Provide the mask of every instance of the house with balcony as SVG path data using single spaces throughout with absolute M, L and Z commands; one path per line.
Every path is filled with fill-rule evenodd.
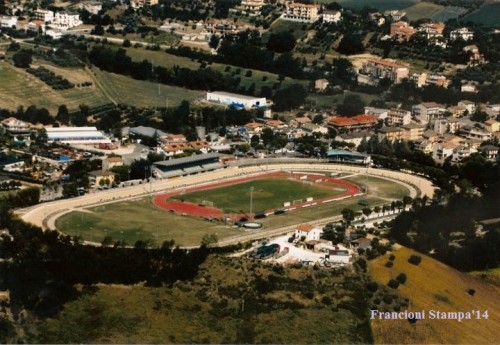
M 342 116 L 335 117 L 331 117 L 328 121 L 327 125 L 332 128 L 344 132 L 348 131 L 359 130 L 370 129 L 374 127 L 378 124 L 378 118 L 373 115 L 369 115 L 363 114 L 352 117 L 340 117 Z
M 413 141 L 417 140 L 422 138 L 425 128 L 424 126 L 416 124 L 411 123 L 406 125 L 401 126 L 401 127 L 404 131 L 403 138 L 404 136 L 404 140 Z
M 12 136 L 29 136 L 31 133 L 31 124 L 28 123 L 17 119 L 13 117 L 9 117 L 1 121 L 1 124 L 4 132 L 5 132 Z
M 468 125 L 464 125 L 458 130 L 457 134 L 468 139 L 473 139 L 481 141 L 485 141 L 491 139 L 491 133 L 484 131 L 481 129 Z
M 469 28 L 465 27 L 463 27 L 458 29 L 450 31 L 450 40 L 453 41 L 457 40 L 459 38 L 463 39 L 465 41 L 472 40 L 474 36 L 474 31 L 469 30 Z
M 402 126 L 407 125 L 411 123 L 411 112 L 406 110 L 400 109 L 390 109 L 390 110 L 387 114 L 387 120 L 390 126 Z
M 446 111 L 446 107 L 444 105 L 434 102 L 425 102 L 412 106 L 412 117 L 422 124 L 427 124 L 434 121 L 436 119 L 442 118 Z
M 384 139 L 386 139 L 390 141 L 390 142 L 402 140 L 404 139 L 404 133 L 405 133 L 404 129 L 403 129 L 399 127 L 383 127 L 379 129 L 378 128 L 377 133 L 379 140 L 380 141 Z
M 323 12 L 321 16 L 323 23 L 337 23 L 341 21 L 342 19 L 342 15 L 340 11 L 328 10 L 323 10 Z
M 315 22 L 319 17 L 319 11 L 321 6 L 317 4 L 305 4 L 292 2 L 287 4 L 285 11 L 280 18 L 287 20 L 297 21 L 304 22 Z
M 372 83 L 376 84 L 381 79 L 386 78 L 390 79 L 394 83 L 400 83 L 404 78 L 408 78 L 409 74 L 409 69 L 405 66 L 397 63 L 393 60 L 387 59 L 369 59 L 363 63 L 362 67 L 359 71 L 358 77 L 358 81 L 362 83 L 372 84 Z
M 390 27 L 390 37 L 398 41 L 407 41 L 415 34 L 416 30 L 413 26 L 410 26 L 409 23 L 402 21 L 397 21 L 393 23 L 392 23 Z
M 428 39 L 440 37 L 442 37 L 445 26 L 445 24 L 441 22 L 437 22 L 435 23 L 424 23 L 419 26 L 417 30 L 422 33 L 424 33 L 427 38 Z

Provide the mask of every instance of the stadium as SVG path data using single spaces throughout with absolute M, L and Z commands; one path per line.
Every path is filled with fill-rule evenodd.
M 211 171 L 186 175 L 122 188 L 116 188 L 75 198 L 45 203 L 29 209 L 19 211 L 20 216 L 26 221 L 42 227 L 74 236 L 80 236 L 86 241 L 100 243 L 104 237 L 123 240 L 130 244 L 139 239 L 152 241 L 159 244 L 164 240 L 173 239 L 181 246 L 197 245 L 205 234 L 217 234 L 220 243 L 233 243 L 268 235 L 264 233 L 295 224 L 314 221 L 340 215 L 343 208 L 351 208 L 356 211 L 361 211 L 363 207 L 357 204 L 360 199 L 366 200 L 371 207 L 386 204 L 392 200 L 399 200 L 406 195 L 413 197 L 425 195 L 432 196 L 434 189 L 431 182 L 421 177 L 399 172 L 357 166 L 326 163 L 315 161 L 273 160 L 251 160 Z M 249 234 L 231 224 L 242 217 L 257 218 L 271 213 L 275 214 L 258 220 L 264 227 Z M 365 190 L 364 194 L 360 195 L 360 190 Z
M 266 216 L 271 214 L 291 211 L 300 208 L 314 206 L 320 203 L 326 203 L 362 194 L 359 187 L 353 183 L 327 176 L 321 173 L 310 174 L 297 172 L 289 173 L 281 171 L 275 171 L 218 182 L 202 186 L 195 186 L 178 191 L 156 194 L 153 201 L 156 206 L 179 214 L 186 215 L 212 218 L 238 220 Z M 218 197 L 214 191 L 229 186 L 239 186 L 244 185 L 251 185 L 246 188 L 242 186 L 239 190 L 221 191 Z M 225 207 L 221 208 L 215 207 L 225 201 L 224 198 L 233 200 Z M 186 200 L 197 191 L 200 196 L 194 198 L 190 201 Z M 265 194 L 263 189 L 252 185 L 266 185 Z M 305 185 L 311 188 L 301 188 L 297 185 Z M 211 200 L 203 199 L 204 193 Z M 249 206 L 247 213 L 242 210 Z M 248 190 L 250 196 L 245 195 Z M 263 184 L 258 182 L 269 182 Z

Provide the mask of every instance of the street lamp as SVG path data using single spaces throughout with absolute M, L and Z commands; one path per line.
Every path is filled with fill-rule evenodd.
M 123 231 L 120 231 L 120 236 L 121 234 L 120 238 L 120 242 L 123 242 Z

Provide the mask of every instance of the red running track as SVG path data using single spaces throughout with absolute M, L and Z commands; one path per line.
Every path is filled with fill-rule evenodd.
M 283 172 L 273 172 L 260 175 L 244 177 L 227 181 L 215 182 L 207 185 L 188 187 L 182 189 L 155 195 L 153 201 L 157 207 L 174 212 L 178 214 L 200 217 L 213 218 L 221 218 L 224 212 L 218 208 L 200 205 L 189 202 L 177 201 L 168 201 L 168 199 L 179 194 L 219 188 L 224 186 L 242 183 L 258 179 L 277 178 L 287 178 L 291 176 Z M 326 200 L 336 200 L 355 195 L 360 193 L 359 187 L 353 183 L 344 180 L 323 176 L 317 176 L 323 181 L 339 185 L 345 187 L 346 191 L 334 197 L 330 197 L 321 199 L 317 199 L 311 202 L 305 202 L 282 208 L 286 210 L 293 208 L 299 208 L 307 204 L 313 203 L 320 203 Z M 231 214 L 223 216 L 234 219 L 240 219 L 243 215 L 239 214 Z M 297 178 L 308 174 L 293 174 Z M 271 213 L 275 210 L 270 210 L 266 213 Z

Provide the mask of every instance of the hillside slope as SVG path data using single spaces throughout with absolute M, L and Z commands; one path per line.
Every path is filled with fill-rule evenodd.
M 398 288 L 399 293 L 410 300 L 408 311 L 425 311 L 429 317 L 429 310 L 436 310 L 446 312 L 488 311 L 489 319 L 471 320 L 441 320 L 433 319 L 419 320 L 413 324 L 405 320 L 372 320 L 371 324 L 375 343 L 380 344 L 400 343 L 453 344 L 490 344 L 497 343 L 500 338 L 499 318 L 500 308 L 498 301 L 500 294 L 500 289 L 496 286 L 486 283 L 475 277 L 458 271 L 430 257 L 418 253 L 408 248 L 403 247 L 393 253 L 396 257 L 392 268 L 385 267 L 389 254 L 369 262 L 369 271 L 374 280 L 381 284 L 387 284 L 390 279 L 395 279 L 399 273 L 404 273 L 408 276 L 406 283 Z M 410 264 L 407 259 L 413 254 L 420 255 L 422 259 L 421 263 L 417 266 Z M 472 297 L 468 292 L 469 288 L 476 290 Z M 378 310 L 382 310 L 384 306 L 379 304 Z

